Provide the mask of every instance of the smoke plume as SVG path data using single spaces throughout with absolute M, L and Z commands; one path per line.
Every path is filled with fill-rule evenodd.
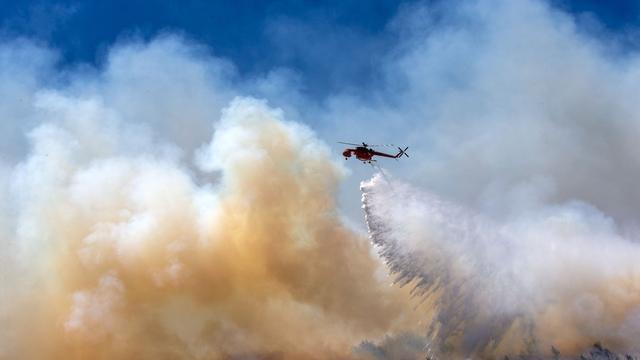
M 396 331 L 414 330 L 419 321 L 405 315 L 410 302 L 406 293 L 389 286 L 390 282 L 365 237 L 345 226 L 336 207 L 335 191 L 345 170 L 333 160 L 329 151 L 308 127 L 285 120 L 283 113 L 254 98 L 236 97 L 224 107 L 218 120 L 212 107 L 212 138 L 202 146 L 194 146 L 197 127 L 182 130 L 171 116 L 185 117 L 185 124 L 203 124 L 199 115 L 206 114 L 197 96 L 225 99 L 208 92 L 208 86 L 198 90 L 196 78 L 209 72 L 210 64 L 192 57 L 181 43 L 169 37 L 138 48 L 134 55 L 126 46 L 113 55 L 111 67 L 95 85 L 80 81 L 67 88 L 40 88 L 30 96 L 28 110 L 38 121 L 27 137 L 28 156 L 19 161 L 6 160 L 0 171 L 2 183 L 0 298 L 0 359 L 103 359 L 346 358 L 358 356 L 351 350 L 365 339 L 376 339 Z M 179 74 L 165 76 L 186 79 L 198 96 L 174 94 L 181 98 L 157 105 L 172 110 L 172 114 L 154 109 L 152 97 L 131 93 L 128 99 L 115 89 L 143 85 L 119 84 L 118 72 L 137 72 L 135 65 L 148 57 L 160 58 L 155 67 L 184 65 Z M 160 75 L 142 81 L 152 92 L 166 84 Z M 189 145 L 195 150 L 195 161 L 190 161 Z

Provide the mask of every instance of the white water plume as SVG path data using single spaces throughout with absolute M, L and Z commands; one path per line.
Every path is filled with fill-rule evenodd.
M 639 351 L 637 340 L 640 334 L 640 247 L 635 241 L 620 234 L 614 221 L 589 205 L 574 202 L 553 206 L 506 221 L 496 220 L 396 180 L 389 183 L 378 175 L 362 185 L 364 206 L 372 239 L 401 285 L 410 284 L 414 293 L 432 305 L 431 325 L 428 331 L 432 349 L 448 356 L 490 356 L 510 354 L 547 354 L 553 346 L 565 354 L 578 354 L 599 340 L 622 351 Z

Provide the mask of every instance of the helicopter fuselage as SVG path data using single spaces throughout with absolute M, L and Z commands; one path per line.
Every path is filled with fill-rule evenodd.
M 348 148 L 344 150 L 343 155 L 347 159 L 352 156 L 355 156 L 359 160 L 365 162 L 369 162 L 374 161 L 372 156 L 380 156 L 392 158 L 395 158 L 396 156 L 380 152 L 378 152 L 366 147 L 357 147 L 355 148 Z

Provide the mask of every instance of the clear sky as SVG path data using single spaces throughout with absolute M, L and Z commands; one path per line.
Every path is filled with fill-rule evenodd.
M 0 27 L 3 37 L 23 36 L 40 40 L 61 53 L 62 63 L 99 63 L 109 47 L 118 40 L 133 37 L 151 38 L 161 32 L 179 32 L 196 41 L 208 45 L 215 55 L 230 60 L 241 74 L 256 74 L 280 67 L 291 69 L 302 75 L 307 89 L 311 94 L 324 94 L 339 87 L 367 85 L 375 75 L 376 62 L 371 59 L 394 44 L 393 34 L 388 32 L 389 22 L 402 6 L 413 2 L 404 0 L 382 0 L 360 1 L 355 0 L 301 1 L 288 0 L 274 1 L 253 1 L 249 0 L 223 1 L 186 0 L 182 1 L 160 0 L 156 1 L 128 0 L 99 1 L 39 0 L 11 1 L 4 0 L 0 9 Z M 598 0 L 554 0 L 551 4 L 575 15 L 579 22 L 598 31 L 619 33 L 640 23 L 640 2 L 633 0 L 602 1 Z M 331 64 L 325 56 L 332 53 Z

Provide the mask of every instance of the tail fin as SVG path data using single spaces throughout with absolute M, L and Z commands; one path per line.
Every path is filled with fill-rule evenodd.
M 395 157 L 395 158 L 399 158 L 403 156 L 401 155 L 405 155 L 406 157 L 410 157 L 409 156 L 406 152 L 406 151 L 408 148 L 409 147 L 405 147 L 405 149 L 402 149 L 399 147 L 398 146 L 399 152 Z

